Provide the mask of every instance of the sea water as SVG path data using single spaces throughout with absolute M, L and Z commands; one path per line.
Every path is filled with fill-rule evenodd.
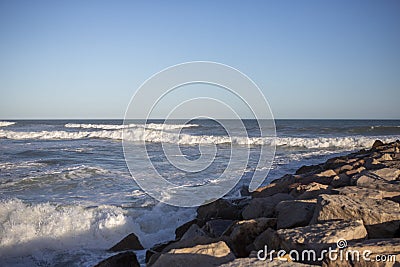
M 179 121 L 166 126 L 156 120 L 143 124 L 123 125 L 122 120 L 44 120 L 18 121 L 0 121 L 0 266 L 91 266 L 113 254 L 104 251 L 132 231 L 138 235 L 144 247 L 148 248 L 155 244 L 173 239 L 176 227 L 195 217 L 197 209 L 170 206 L 159 202 L 149 196 L 138 187 L 131 175 L 125 162 L 122 143 L 122 131 L 128 128 L 132 130 L 131 142 L 146 142 L 148 154 L 157 170 L 168 180 L 187 186 L 197 186 L 209 183 L 219 183 L 218 177 L 228 162 L 231 149 L 242 149 L 249 148 L 251 152 L 247 168 L 241 171 L 242 178 L 237 186 L 224 197 L 239 197 L 241 187 L 247 185 L 257 165 L 258 151 L 262 144 L 265 148 L 276 144 L 276 154 L 270 171 L 264 182 L 265 185 L 287 173 L 293 173 L 299 166 L 321 163 L 328 158 L 371 146 L 376 138 L 386 142 L 400 140 L 400 120 L 276 120 L 277 139 L 272 140 L 261 135 L 256 120 L 244 120 L 248 136 L 228 136 L 223 127 L 210 120 L 195 120 L 183 125 Z M 200 156 L 199 144 L 217 146 L 219 153 L 210 168 L 196 175 L 184 175 L 168 165 L 161 142 L 179 145 L 182 152 L 188 159 L 196 159 Z M 136 135 L 134 130 L 146 128 L 147 136 Z M 144 250 L 137 254 L 143 263 Z

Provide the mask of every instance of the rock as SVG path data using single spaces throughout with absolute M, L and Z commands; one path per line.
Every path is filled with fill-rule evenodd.
M 335 189 L 337 193 L 342 195 L 346 195 L 351 198 L 357 198 L 361 199 L 363 198 L 382 199 L 390 199 L 394 197 L 400 196 L 400 192 L 391 192 L 383 191 L 375 189 L 366 188 L 354 186 L 346 186 L 346 187 Z
M 147 266 L 150 266 L 155 263 L 160 256 L 165 253 L 173 249 L 183 248 L 197 246 L 195 245 L 200 245 L 209 244 L 217 242 L 221 240 L 228 242 L 227 238 L 217 239 L 206 236 L 197 236 L 192 239 L 187 239 L 170 242 L 165 246 L 161 244 L 161 249 L 158 249 L 154 251 L 155 253 L 148 259 Z
M 313 174 L 322 170 L 322 167 L 319 165 L 314 165 L 306 166 L 308 165 L 304 165 L 298 169 L 295 173 L 296 175 L 307 174 Z
M 241 219 L 241 211 L 237 206 L 233 204 L 229 201 L 224 199 L 219 199 L 217 200 L 204 206 L 200 206 L 197 210 L 197 219 L 204 222 L 209 220 L 212 219 L 218 219 L 237 220 Z
M 290 195 L 285 193 L 279 193 L 272 196 L 263 198 L 256 198 L 252 199 L 248 205 L 244 208 L 242 212 L 242 216 L 244 220 L 262 217 L 273 217 L 273 216 L 275 212 L 275 206 L 280 202 L 284 200 L 289 200 L 294 198 Z
M 246 220 L 237 222 L 233 224 L 231 228 L 227 232 L 227 233 L 232 241 L 232 245 L 236 255 L 239 257 L 243 257 L 248 256 L 250 252 L 245 248 L 249 245 L 252 244 L 256 237 L 263 232 L 268 228 L 274 228 L 276 225 L 276 218 L 258 218 L 256 219 Z
M 379 159 L 378 157 L 378 161 L 382 162 L 385 161 L 389 161 L 393 160 L 393 159 L 390 154 L 387 153 L 383 154 Z
M 348 255 L 349 259 L 348 261 L 345 257 L 335 259 L 331 259 L 327 256 L 324 261 L 323 266 L 327 267 L 340 266 L 350 267 L 379 266 L 396 266 L 400 260 L 400 238 L 395 238 L 393 239 L 374 239 L 366 240 L 359 242 L 349 244 L 343 251 L 343 255 Z M 377 255 L 385 255 L 387 260 L 390 254 L 390 260 L 382 261 L 377 261 Z M 370 250 L 371 254 L 367 253 L 363 253 Z M 369 257 L 364 259 L 363 255 L 366 257 Z M 358 252 L 358 254 L 352 252 Z
M 111 248 L 108 250 L 115 252 L 127 250 L 142 250 L 144 249 L 137 236 L 133 233 L 131 233 Z
M 400 171 L 399 169 L 391 168 L 382 168 L 384 169 L 379 169 L 374 171 L 370 171 L 370 174 L 375 175 L 387 181 L 393 181 L 398 180 L 398 179 L 400 176 Z
M 286 228 L 290 228 L 308 225 L 313 216 L 316 203 L 316 199 L 312 200 L 302 200 L 282 201 L 276 206 L 276 210 L 278 214 L 277 221 L 277 229 Z
M 181 267 L 194 266 L 218 266 L 224 263 L 231 261 L 235 259 L 235 257 L 231 250 L 224 241 L 219 241 L 214 243 L 197 245 L 190 247 L 181 248 L 173 249 L 161 255 L 155 262 L 152 266 L 157 267 L 172 266 L 176 267 L 183 266 Z
M 311 176 L 304 177 L 299 181 L 303 184 L 308 184 L 314 182 L 321 184 L 329 185 L 333 179 L 336 175 L 336 173 L 334 170 L 330 169 L 318 173 Z
M 338 157 L 332 158 L 327 160 L 324 165 L 324 169 L 335 169 L 341 166 L 346 164 L 348 160 L 349 159 L 345 156 L 346 157 Z
M 110 257 L 102 261 L 96 265 L 94 266 L 97 267 L 140 267 L 140 265 L 134 252 L 128 252 L 130 251 L 121 253 L 118 254 Z
M 194 224 L 190 226 L 190 227 L 187 231 L 181 238 L 181 240 L 192 239 L 196 237 L 206 236 L 207 235 L 198 225 Z
M 386 166 L 382 164 L 377 160 L 373 158 L 366 158 L 365 160 L 364 167 L 368 170 L 372 170 L 382 168 Z
M 267 246 L 269 250 L 279 250 L 280 240 L 279 242 L 279 237 L 274 229 L 270 228 L 269 228 L 256 237 L 253 243 L 253 249 L 256 251 L 263 249 L 266 245 Z
M 363 224 L 362 220 L 358 220 L 346 221 L 342 220 L 340 221 L 332 221 L 321 224 L 317 224 L 291 229 L 281 229 L 277 231 L 277 236 L 278 234 L 281 249 L 286 250 L 284 251 L 296 250 L 301 253 L 305 250 L 315 250 L 316 255 L 320 255 L 321 251 L 330 247 L 335 250 L 336 244 L 338 240 L 344 240 L 348 241 L 359 240 L 364 240 L 367 236 L 367 232 Z M 297 259 L 306 262 L 318 263 L 318 261 L 311 258 L 307 258 L 303 259 Z
M 344 173 L 342 173 L 337 176 L 334 177 L 331 183 L 331 186 L 335 188 L 341 187 L 348 186 L 351 184 L 351 180 L 349 176 Z
M 340 174 L 344 172 L 349 171 L 353 169 L 353 166 L 348 164 L 346 164 L 342 166 L 337 168 L 334 170 L 336 174 Z
M 383 179 L 382 180 L 379 176 L 369 173 L 371 172 L 363 172 L 358 175 L 353 176 L 352 179 L 352 184 L 354 184 L 360 187 L 362 187 L 380 190 L 385 191 L 400 192 L 400 181 L 387 181 Z
M 399 204 L 388 200 L 367 198 L 351 198 L 345 195 L 321 195 L 318 200 L 313 219 L 311 220 L 311 224 L 324 222 L 334 220 L 343 220 L 362 219 L 367 230 L 370 238 L 394 237 L 400 226 L 400 208 Z
M 289 191 L 289 186 L 294 183 L 296 182 L 296 177 L 292 175 L 286 175 L 281 178 L 274 181 L 270 184 L 266 186 L 259 188 L 252 193 L 252 197 L 255 198 L 262 198 L 272 196 L 279 193 L 288 193 Z
M 187 231 L 193 224 L 197 224 L 200 222 L 196 219 L 189 221 L 175 229 L 175 235 L 176 239 L 180 239 Z
M 361 166 L 362 167 L 359 167 L 355 169 L 350 170 L 345 172 L 346 175 L 350 177 L 356 174 L 360 173 L 365 170 L 365 167 Z
M 157 244 L 150 249 L 146 250 L 145 261 L 147 263 L 148 263 L 150 259 L 154 254 L 158 254 L 162 252 L 167 246 L 175 242 L 176 241 L 169 241 L 164 243 L 158 244 Z
M 211 220 L 207 222 L 203 228 L 204 230 L 208 232 L 211 237 L 218 237 L 222 236 L 225 231 L 235 222 L 231 220 L 214 219 L 216 220 Z
M 373 143 L 372 148 L 376 148 L 384 145 L 384 144 L 381 140 L 377 140 Z
M 317 183 L 318 182 L 312 182 L 312 183 L 304 185 L 303 183 L 299 185 L 290 192 L 291 195 L 297 199 L 312 199 L 317 197 L 321 194 L 328 194 L 331 192 L 331 188 L 329 186 Z

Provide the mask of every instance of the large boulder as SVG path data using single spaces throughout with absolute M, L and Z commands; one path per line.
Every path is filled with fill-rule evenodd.
M 377 176 L 384 180 L 389 181 L 395 181 L 399 179 L 400 175 L 400 170 L 395 168 L 384 168 L 373 171 L 370 171 L 370 174 L 374 176 Z
M 279 203 L 276 207 L 277 215 L 278 213 L 277 220 L 277 229 L 286 228 L 290 228 L 308 225 L 313 216 L 316 203 L 316 199 L 312 200 L 301 200 L 283 201 Z
M 269 228 L 275 228 L 276 224 L 276 218 L 258 218 L 249 220 L 239 221 L 233 224 L 229 230 L 225 233 L 230 237 L 235 254 L 239 257 L 243 257 L 248 256 L 252 249 L 246 247 L 252 244 L 256 237 Z
M 347 241 L 358 240 L 364 240 L 367 236 L 367 232 L 361 220 L 346 221 L 343 220 L 339 221 L 334 221 L 328 222 L 290 229 L 281 229 L 276 232 L 279 239 L 280 248 L 288 252 L 295 249 L 301 255 L 304 250 L 311 250 L 315 252 L 316 257 L 314 259 L 312 253 L 303 258 L 294 259 L 299 261 L 315 263 L 319 262 L 318 258 L 322 251 L 329 248 L 335 249 L 338 241 L 343 239 Z
M 120 253 L 118 254 L 110 257 L 100 262 L 96 265 L 93 267 L 140 267 L 140 265 L 138 261 L 135 253 L 129 251 L 127 252 Z
M 279 193 L 272 196 L 261 198 L 255 198 L 251 200 L 247 206 L 243 209 L 242 214 L 243 219 L 248 220 L 246 219 L 251 219 L 263 217 L 273 217 L 275 212 L 275 206 L 281 201 L 293 199 L 294 198 L 290 195 L 286 193 Z
M 197 224 L 194 224 L 190 226 L 190 227 L 187 231 L 181 238 L 181 240 L 192 239 L 196 237 L 207 236 L 207 235 L 204 230 L 200 228 Z
M 340 188 L 333 190 L 338 193 L 342 195 L 346 195 L 351 198 L 357 198 L 361 199 L 363 198 L 384 199 L 392 199 L 392 198 L 400 196 L 400 191 L 398 192 L 391 192 L 374 189 L 367 188 L 354 186 L 348 186 Z
M 131 233 L 115 245 L 108 250 L 115 252 L 127 250 L 142 250 L 144 249 L 137 236 L 133 233 Z
M 224 241 L 220 241 L 212 243 L 196 245 L 191 247 L 179 248 L 173 249 L 161 255 L 155 262 L 152 266 L 155 267 L 173 266 L 177 267 L 198 266 L 218 266 L 224 263 L 231 261 L 235 259 L 235 257 L 231 250 L 228 246 Z
M 187 222 L 177 228 L 176 227 L 175 233 L 175 237 L 176 239 L 180 239 L 187 231 L 193 224 L 198 224 L 200 223 L 199 220 L 195 219 L 192 220 Z
M 299 181 L 300 182 L 303 184 L 309 184 L 315 182 L 321 184 L 327 185 L 331 184 L 332 181 L 335 176 L 337 175 L 335 171 L 331 169 L 328 169 L 316 174 L 309 176 L 302 177 Z
M 362 219 L 367 230 L 370 238 L 375 238 L 394 237 L 400 226 L 400 208 L 399 204 L 392 201 L 379 199 L 365 198 L 351 198 L 345 195 L 321 195 L 318 200 L 313 219 L 311 221 L 312 224 L 335 220 L 343 220 Z
M 252 197 L 255 198 L 262 198 L 272 196 L 279 193 L 288 193 L 289 191 L 289 186 L 294 183 L 297 181 L 295 180 L 299 178 L 298 176 L 290 175 L 288 174 L 279 179 L 273 181 L 268 185 L 257 189 L 252 193 Z
M 229 201 L 225 199 L 219 199 L 215 201 L 206 205 L 200 206 L 197 210 L 197 219 L 202 222 L 205 222 L 211 219 L 219 219 L 236 220 L 241 219 L 241 210 L 238 206 L 233 204 Z
M 214 237 L 218 237 L 222 236 L 227 229 L 235 222 L 231 220 L 216 219 L 214 220 L 207 221 L 203 228 L 208 234 L 209 236 Z
M 392 239 L 375 239 L 365 240 L 361 242 L 351 243 L 343 249 L 342 255 L 344 256 L 335 258 L 326 257 L 323 263 L 323 266 L 328 267 L 355 267 L 374 266 L 378 267 L 391 266 L 398 266 L 400 259 L 400 238 L 396 238 Z M 382 259 L 387 259 L 383 262 Z

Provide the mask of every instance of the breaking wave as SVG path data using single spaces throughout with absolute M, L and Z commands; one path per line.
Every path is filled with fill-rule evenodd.
M 157 130 L 172 130 L 184 128 L 196 127 L 199 125 L 195 124 L 160 124 L 156 123 L 142 124 L 133 124 L 123 125 L 101 124 L 83 124 L 69 123 L 64 125 L 67 128 L 74 128 L 93 129 L 114 130 L 124 129 L 131 128 L 143 128 Z
M 124 136 L 125 140 L 136 142 L 142 141 L 158 143 L 164 142 L 167 143 L 175 143 L 183 145 L 214 144 L 253 145 L 269 145 L 274 144 L 280 147 L 325 148 L 344 148 L 348 149 L 365 148 L 370 147 L 376 139 L 380 139 L 384 142 L 392 142 L 400 138 L 400 136 L 359 136 L 337 137 L 317 137 L 313 138 L 299 137 L 250 137 L 233 136 L 197 135 L 181 134 L 156 130 L 131 129 L 124 132 Z M 88 139 L 93 138 L 122 140 L 123 134 L 122 130 L 83 131 L 74 132 L 60 131 L 18 132 L 14 131 L 0 130 L 0 138 L 19 140 L 28 139 L 53 140 L 61 139 L 65 140 Z
M 16 124 L 15 123 L 15 122 L 1 121 L 0 122 L 0 127 L 4 127 L 12 125 Z

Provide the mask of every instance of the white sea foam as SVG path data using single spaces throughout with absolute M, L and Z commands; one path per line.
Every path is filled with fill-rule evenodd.
M 94 208 L 87 208 L 78 205 L 64 206 L 53 205 L 48 203 L 36 204 L 28 205 L 17 199 L 13 199 L 0 202 L 0 256 L 10 256 L 14 254 L 23 255 L 26 253 L 30 253 L 34 250 L 47 248 L 58 249 L 66 249 L 79 246 L 89 248 L 103 248 L 106 246 L 118 241 L 121 237 L 133 231 L 135 227 L 131 219 L 127 217 L 123 209 L 112 206 L 101 206 Z
M 313 148 L 317 149 L 322 148 L 340 148 L 353 149 L 370 147 L 376 139 L 380 139 L 384 142 L 392 142 L 400 138 L 400 136 L 367 136 L 327 137 L 304 138 L 298 137 L 279 137 L 275 138 L 259 137 L 247 138 L 249 137 L 231 136 L 197 135 L 181 134 L 156 130 L 131 129 L 123 134 L 125 139 L 131 141 L 142 141 L 158 143 L 164 142 L 167 143 L 175 143 L 185 145 L 210 144 L 223 144 L 246 145 L 270 145 L 274 142 L 276 146 L 283 147 L 296 147 Z M 64 131 L 49 131 L 27 132 L 18 132 L 14 131 L 0 130 L 0 138 L 15 139 L 15 140 L 26 139 L 37 139 L 46 140 L 61 139 L 66 140 L 95 138 L 106 139 L 111 139 L 122 140 L 122 130 L 83 131 L 72 132 Z
M 4 127 L 8 126 L 13 125 L 16 123 L 14 122 L 4 121 L 0 121 L 0 127 Z
M 83 124 L 69 123 L 64 125 L 66 126 L 64 127 L 71 128 L 96 129 L 111 130 L 115 130 L 131 128 L 141 128 L 145 127 L 146 129 L 161 130 L 172 130 L 185 128 L 196 127 L 199 125 L 195 124 L 159 124 L 155 123 L 143 124 L 132 124 L 122 125 L 100 124 Z

